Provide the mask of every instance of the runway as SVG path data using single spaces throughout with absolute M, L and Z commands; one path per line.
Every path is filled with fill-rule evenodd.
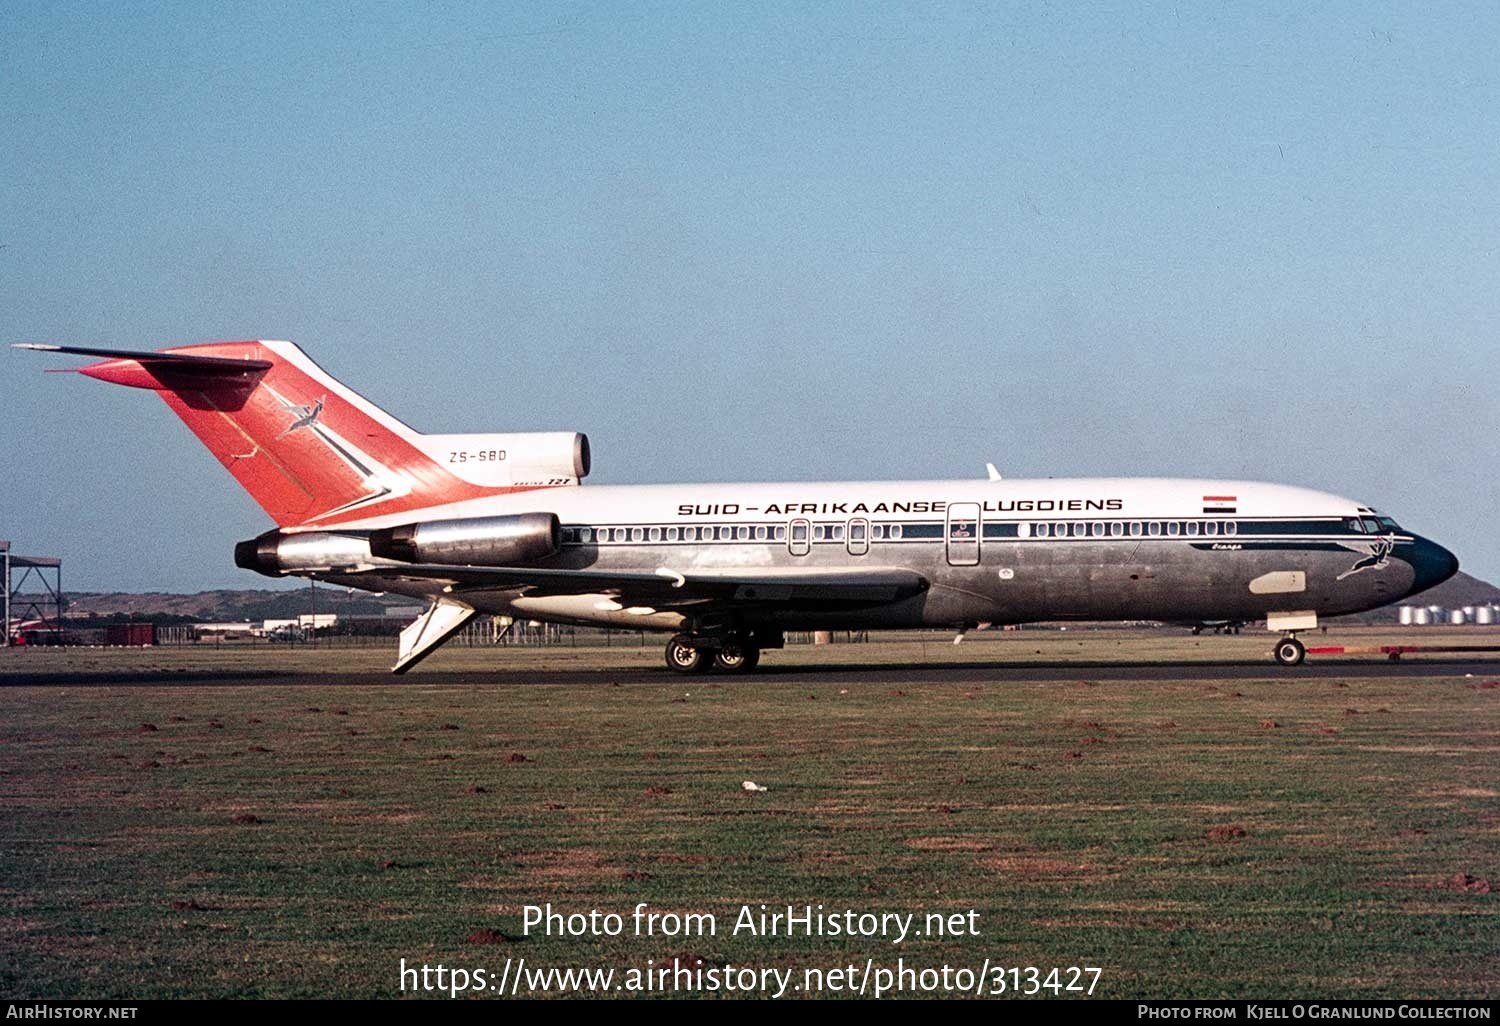
M 985 683 L 1110 682 L 1276 681 L 1292 686 L 1351 678 L 1477 680 L 1500 680 L 1500 663 L 1466 658 L 1428 658 L 1395 662 L 1382 658 L 1309 661 L 1291 669 L 1265 661 L 1205 662 L 938 662 L 892 665 L 862 663 L 809 665 L 777 664 L 770 655 L 754 674 L 742 677 L 714 673 L 680 677 L 663 668 L 622 667 L 617 669 L 569 666 L 516 669 L 415 670 L 403 676 L 375 671 L 342 672 L 283 670 L 186 670 L 17 672 L 0 674 L 0 687 L 90 687 L 421 686 L 631 686 L 753 683 L 817 687 L 908 686 Z

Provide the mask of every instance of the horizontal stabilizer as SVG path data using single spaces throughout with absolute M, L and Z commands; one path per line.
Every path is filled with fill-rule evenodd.
M 198 373 L 219 374 L 269 370 L 272 366 L 271 361 L 206 356 L 166 351 L 138 351 L 66 346 L 41 343 L 17 343 L 14 348 L 120 360 L 130 360 L 145 365 L 150 364 L 159 365 L 180 373 Z

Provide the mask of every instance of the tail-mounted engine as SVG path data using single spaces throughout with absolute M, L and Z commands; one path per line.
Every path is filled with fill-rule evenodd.
M 484 566 L 513 566 L 530 564 L 556 554 L 560 547 L 560 524 L 557 516 L 550 512 L 423 522 L 370 532 L 369 549 L 372 555 L 408 563 Z
M 429 457 L 454 476 L 474 484 L 497 487 L 552 487 L 578 484 L 590 472 L 591 456 L 588 438 L 581 433 L 565 432 L 423 435 L 416 440 Z
M 560 550 L 560 523 L 553 513 L 528 513 L 513 515 L 420 522 L 368 532 L 287 532 L 274 530 L 235 545 L 235 565 L 269 576 L 329 573 L 375 566 L 419 563 L 461 566 L 524 566 L 552 556 Z

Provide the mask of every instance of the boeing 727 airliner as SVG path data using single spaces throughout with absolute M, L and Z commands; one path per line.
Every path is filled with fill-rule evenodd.
M 102 358 L 78 371 L 98 380 L 156 391 L 272 518 L 277 528 L 235 546 L 236 564 L 271 577 L 293 575 L 424 599 L 429 608 L 402 633 L 394 672 L 406 672 L 480 612 L 562 623 L 667 632 L 666 664 L 677 672 L 747 672 L 791 630 L 951 627 L 1064 620 L 1263 621 L 1281 636 L 1272 653 L 1281 664 L 1300 664 L 1305 650 L 1296 636 L 1326 617 L 1371 609 L 1430 588 L 1458 571 L 1454 555 L 1366 505 L 1310 489 L 1244 481 L 1119 478 L 944 481 L 618 486 L 580 486 L 591 465 L 587 438 L 573 433 L 421 435 L 335 381 L 288 341 L 243 341 L 142 352 L 31 344 L 20 347 Z

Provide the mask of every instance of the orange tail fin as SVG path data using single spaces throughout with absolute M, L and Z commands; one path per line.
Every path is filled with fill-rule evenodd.
M 537 487 L 574 484 L 587 472 L 588 452 L 584 437 L 558 434 L 422 436 L 331 378 L 289 341 L 248 341 L 205 344 L 154 352 L 132 352 L 38 345 L 28 347 L 107 358 L 78 371 L 107 382 L 155 390 L 280 527 L 333 526 L 432 506 Z M 472 463 L 456 458 L 474 450 L 492 458 Z

